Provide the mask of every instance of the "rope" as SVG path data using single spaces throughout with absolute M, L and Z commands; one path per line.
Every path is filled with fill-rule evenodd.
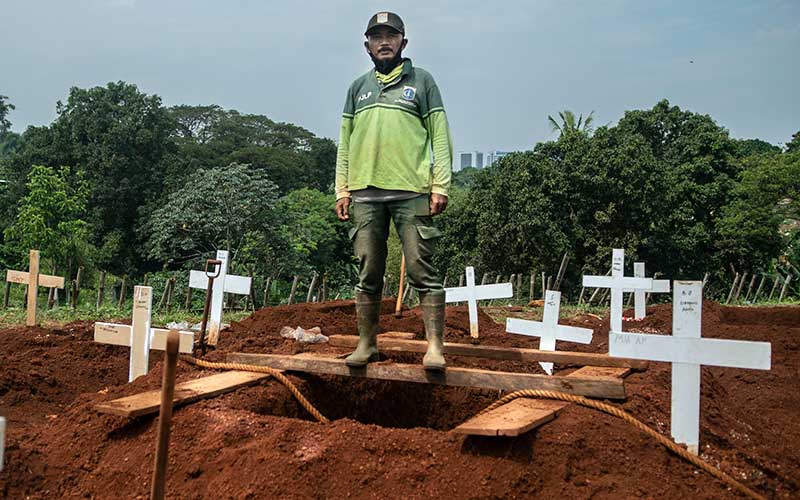
M 204 368 L 224 370 L 233 370 L 265 373 L 271 375 L 284 385 L 307 411 L 321 423 L 329 423 L 330 421 L 323 415 L 307 400 L 296 386 L 285 376 L 279 371 L 270 367 L 236 363 L 221 363 L 205 361 L 186 355 L 181 355 L 180 359 L 190 364 Z
M 570 402 L 607 413 L 622 419 L 638 429 L 654 438 L 668 449 L 677 455 L 720 480 L 736 490 L 755 500 L 765 500 L 765 497 L 747 487 L 730 476 L 706 462 L 656 431 L 618 407 L 583 397 L 557 391 L 541 390 L 521 390 L 509 394 L 498 400 L 480 412 L 476 416 L 482 415 L 520 397 L 554 399 Z

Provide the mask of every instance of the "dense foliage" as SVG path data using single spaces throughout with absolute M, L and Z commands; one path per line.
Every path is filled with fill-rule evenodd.
M 58 116 L 50 126 L 30 127 L 22 134 L 11 132 L 7 113 L 15 108 L 0 94 L 0 180 L 0 253 L 0 267 L 22 266 L 29 247 L 38 247 L 51 268 L 73 277 L 78 267 L 134 276 L 198 267 L 218 249 L 230 249 L 233 269 L 286 283 L 295 275 L 325 274 L 329 285 L 347 294 L 356 276 L 346 224 L 337 221 L 332 210 L 336 144 L 298 126 L 211 105 L 163 107 L 160 97 L 143 93 L 135 85 L 119 82 L 89 89 L 72 88 L 65 103 L 57 103 Z M 575 292 L 581 272 L 605 273 L 612 247 L 626 247 L 628 260 L 645 259 L 648 269 L 676 279 L 700 279 L 707 271 L 715 282 L 730 281 L 731 270 L 798 274 L 799 249 L 800 131 L 782 148 L 758 139 L 736 140 L 709 116 L 692 113 L 662 100 L 651 109 L 629 111 L 613 126 L 594 127 L 592 113 L 585 118 L 566 111 L 548 119 L 560 138 L 502 158 L 490 168 L 456 172 L 447 212 L 437 219 L 444 232 L 437 258 L 442 269 L 454 277 L 471 264 L 481 273 L 555 273 L 565 251 L 572 256 L 564 288 Z M 400 247 L 393 233 L 387 271 L 396 283 Z

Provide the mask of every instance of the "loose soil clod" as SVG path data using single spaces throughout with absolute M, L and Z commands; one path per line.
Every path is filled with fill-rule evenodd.
M 322 413 L 334 420 L 330 425 L 315 424 L 281 384 L 271 381 L 174 411 L 167 490 L 169 498 L 375 498 L 552 498 L 721 498 L 734 496 L 722 483 L 697 470 L 619 420 L 571 404 L 554 421 L 518 438 L 474 438 L 447 432 L 499 398 L 498 392 L 309 375 L 289 376 Z M 7 498 L 146 498 L 149 487 L 157 419 L 151 416 L 132 420 L 96 413 L 94 404 L 160 387 L 161 353 L 151 353 L 151 373 L 127 385 L 127 350 L 93 343 L 90 322 L 76 322 L 57 329 L 19 327 L 0 331 L 0 414 L 8 417 L 5 470 L 0 473 L 0 496 Z M 768 372 L 703 367 L 701 419 L 701 451 L 705 459 L 770 498 L 795 498 L 800 493 L 800 426 L 796 426 L 800 365 L 800 308 L 730 308 L 707 302 L 703 312 L 703 336 L 772 342 L 772 370 Z M 227 352 L 281 353 L 346 351 L 326 345 L 301 346 L 278 335 L 282 326 L 321 327 L 324 335 L 355 334 L 353 302 L 338 301 L 262 309 L 222 334 L 218 348 L 206 358 L 222 362 Z M 627 377 L 629 399 L 622 407 L 654 428 L 669 434 L 670 365 L 653 362 L 648 370 Z M 480 313 L 481 344 L 536 348 L 535 340 L 504 334 L 504 327 Z M 408 331 L 423 339 L 420 312 L 412 310 L 395 319 L 393 301 L 386 299 L 381 320 L 383 330 Z M 565 344 L 563 348 L 588 352 L 607 352 L 608 323 L 586 315 L 561 321 L 596 329 L 592 346 Z M 447 360 L 454 366 L 541 373 L 536 363 L 452 357 Z M 668 332 L 671 327 L 671 305 L 650 307 L 646 321 L 626 324 L 625 329 Z M 447 314 L 446 341 L 469 342 L 467 307 L 450 307 Z M 179 361 L 178 382 L 210 374 Z M 391 354 L 383 356 L 399 362 L 418 363 L 422 356 Z M 564 374 L 577 367 L 556 366 Z

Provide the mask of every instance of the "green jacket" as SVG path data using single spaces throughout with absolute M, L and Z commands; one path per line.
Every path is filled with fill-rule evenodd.
M 385 86 L 379 82 L 373 69 L 360 77 L 350 86 L 345 103 L 338 147 L 335 179 L 337 199 L 349 196 L 350 192 L 371 186 L 383 189 L 447 195 L 451 180 L 452 158 L 452 146 L 448 124 L 439 90 L 432 76 L 425 70 L 413 67 L 410 59 L 405 59 L 401 78 Z

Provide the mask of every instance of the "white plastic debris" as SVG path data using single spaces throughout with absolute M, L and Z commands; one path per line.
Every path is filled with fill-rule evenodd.
M 285 338 L 290 338 L 302 343 L 323 343 L 328 342 L 329 338 L 321 333 L 320 327 L 316 327 L 306 330 L 299 326 L 295 329 L 285 325 L 280 332 L 281 336 Z

